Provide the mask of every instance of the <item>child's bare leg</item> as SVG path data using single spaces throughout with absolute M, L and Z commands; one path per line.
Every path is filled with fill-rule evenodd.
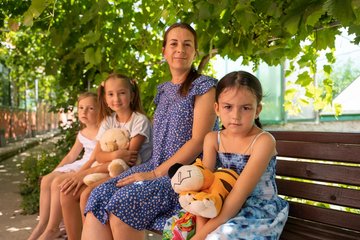
M 65 173 L 61 175 L 56 177 L 53 181 L 51 185 L 51 193 L 50 212 L 49 221 L 45 230 L 39 239 L 43 240 L 47 240 L 54 239 L 60 235 L 60 230 L 59 225 L 62 219 L 62 215 L 60 201 L 60 190 L 59 186 L 62 181 L 69 176 L 69 173 Z
M 79 190 L 75 196 L 74 196 L 72 192 L 65 195 L 62 191 L 60 194 L 60 199 L 62 210 L 63 218 L 67 235 L 68 239 L 71 240 L 77 239 L 81 239 L 82 223 L 82 218 L 79 205 L 80 197 L 80 196 L 85 189 L 86 189 L 86 185 L 83 185 Z
M 86 204 L 91 192 L 95 187 L 96 186 L 92 187 L 88 186 L 89 187 L 85 188 L 83 192 L 81 193 L 80 198 L 80 209 L 83 223 L 85 221 L 85 217 L 84 215 Z
M 96 187 L 102 183 L 103 183 L 110 179 L 110 177 L 108 177 L 103 179 L 102 179 L 94 183 L 89 186 L 87 186 L 81 194 L 80 197 L 80 207 L 82 219 L 83 223 L 85 219 L 85 218 L 84 214 L 87 201 L 90 195 L 92 190 Z
M 40 192 L 39 217 L 40 218 L 39 222 L 33 231 L 28 239 L 29 240 L 36 240 L 43 232 L 46 228 L 49 219 L 50 213 L 51 190 L 51 185 L 54 179 L 58 176 L 62 174 L 61 172 L 52 172 L 47 175 L 43 176 L 41 180 Z

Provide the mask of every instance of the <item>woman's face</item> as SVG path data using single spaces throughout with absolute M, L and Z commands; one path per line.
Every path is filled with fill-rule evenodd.
M 169 64 L 170 70 L 184 71 L 188 71 L 191 67 L 193 61 L 196 55 L 196 52 L 193 34 L 188 30 L 184 28 L 178 27 L 169 31 L 167 36 L 165 48 L 164 46 L 163 51 L 163 55 L 166 60 Z

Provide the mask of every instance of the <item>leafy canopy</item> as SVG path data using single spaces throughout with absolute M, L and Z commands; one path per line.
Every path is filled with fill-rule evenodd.
M 153 112 L 152 100 L 155 93 L 157 84 L 169 79 L 167 67 L 161 61 L 161 43 L 164 30 L 174 22 L 182 21 L 193 24 L 198 34 L 200 59 L 215 49 L 222 57 L 226 56 L 234 60 L 242 56 L 243 64 L 265 62 L 270 65 L 278 65 L 289 59 L 288 75 L 300 68 L 296 82 L 305 92 L 305 97 L 294 101 L 296 87 L 288 87 L 285 104 L 285 109 L 296 109 L 297 104 L 313 102 L 316 109 L 320 109 L 331 102 L 333 82 L 330 77 L 332 70 L 331 65 L 334 61 L 335 36 L 339 34 L 339 28 L 346 27 L 348 34 L 355 34 L 354 43 L 358 44 L 360 40 L 360 0 L 276 0 L 272 1 L 254 0 L 195 0 L 191 1 L 175 0 L 137 0 L 35 0 L 29 1 L 4 0 L 0 3 L 1 53 L 0 61 L 10 68 L 13 79 L 17 79 L 19 84 L 27 85 L 30 90 L 37 78 L 41 86 L 48 91 L 41 91 L 40 98 L 51 102 L 60 104 L 74 100 L 79 92 L 96 86 L 107 72 L 114 70 L 122 72 L 134 78 L 139 82 L 145 107 L 149 114 Z M 328 64 L 323 69 L 327 74 L 321 84 L 321 88 L 315 86 L 312 76 L 317 71 L 316 60 L 322 50 L 327 51 Z

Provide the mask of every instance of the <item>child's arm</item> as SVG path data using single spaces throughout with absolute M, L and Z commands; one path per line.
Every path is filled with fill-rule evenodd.
M 63 180 L 63 181 L 60 185 L 60 191 L 62 191 L 65 195 L 68 194 L 73 191 L 73 195 L 75 196 L 80 189 L 81 187 L 84 183 L 83 181 L 84 177 L 90 174 L 95 173 L 107 173 L 108 171 L 108 166 L 110 162 L 94 167 L 81 170 L 75 173 L 71 176 Z
M 100 149 L 100 146 L 96 152 L 96 160 L 100 163 L 104 163 L 109 162 L 115 159 L 120 158 L 127 162 L 127 164 L 131 166 L 135 164 L 138 156 L 137 155 L 139 150 L 141 146 L 144 142 L 146 138 L 145 136 L 139 134 L 131 138 L 128 149 L 121 149 L 111 152 L 105 152 Z
M 226 222 L 231 218 L 237 215 L 240 210 L 248 197 L 254 189 L 265 171 L 271 158 L 275 153 L 275 141 L 273 137 L 268 133 L 260 135 L 253 147 L 250 159 L 248 161 L 244 169 L 238 178 L 234 187 L 230 193 L 227 197 L 225 201 L 222 209 L 219 215 L 215 218 L 211 219 L 198 231 L 194 237 L 194 240 L 199 239 L 204 239 L 207 235 L 213 231 L 222 224 Z
M 130 159 L 126 161 L 128 165 L 132 166 L 136 164 L 138 158 L 138 154 L 137 154 L 141 147 L 144 142 L 145 142 L 146 138 L 145 136 L 139 134 L 130 139 L 129 149 Z M 133 154 L 133 152 L 136 152 L 136 154 Z
M 215 170 L 216 162 L 216 158 L 218 149 L 218 145 L 217 138 L 218 132 L 214 132 L 216 131 L 208 133 L 205 137 L 203 147 L 203 156 L 202 163 L 203 161 L 203 166 L 213 171 Z
M 210 132 L 205 136 L 203 148 L 203 156 L 202 163 L 203 161 L 203 166 L 213 171 L 215 170 L 216 162 L 216 158 L 218 147 L 218 143 L 217 138 L 218 132 Z M 197 229 L 201 229 L 209 219 L 201 216 L 196 216 L 196 225 Z
M 83 145 L 80 142 L 77 136 L 74 144 L 71 149 L 67 154 L 61 161 L 58 165 L 57 167 L 60 167 L 73 162 L 75 161 L 83 149 Z

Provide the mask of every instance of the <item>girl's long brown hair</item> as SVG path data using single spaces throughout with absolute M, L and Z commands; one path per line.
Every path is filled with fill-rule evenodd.
M 116 73 L 111 73 L 101 84 L 98 88 L 99 110 L 98 118 L 98 122 L 101 123 L 106 117 L 111 115 L 113 111 L 107 106 L 105 96 L 105 85 L 107 80 L 112 78 L 121 80 L 126 82 L 128 85 L 132 95 L 132 100 L 130 104 L 130 109 L 134 112 L 144 113 L 142 107 L 139 88 L 135 80 L 132 79 L 122 74 Z
M 257 102 L 257 104 L 261 104 L 262 99 L 263 97 L 263 93 L 261 83 L 255 76 L 245 71 L 236 71 L 229 73 L 222 78 L 218 83 L 216 89 L 215 100 L 218 104 L 218 100 L 220 95 L 225 89 L 234 87 L 237 88 L 241 88 L 245 87 L 246 88 L 253 93 L 256 98 Z M 262 128 L 262 125 L 258 116 L 255 120 L 255 124 L 260 128 Z

